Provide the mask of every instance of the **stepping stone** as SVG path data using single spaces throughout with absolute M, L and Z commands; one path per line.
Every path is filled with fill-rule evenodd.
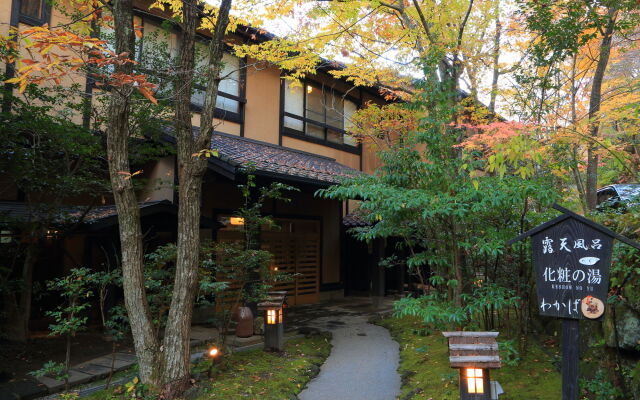
M 112 360 L 111 356 L 105 356 L 89 361 L 88 363 L 98 366 L 105 367 L 110 370 L 112 364 Z M 135 362 L 118 359 L 116 357 L 114 364 L 114 370 L 117 371 L 124 369 L 133 365 Z
M 78 384 L 84 383 L 90 381 L 94 376 L 87 374 L 71 369 L 69 371 L 69 385 L 72 386 Z M 37 377 L 36 379 L 43 384 L 48 388 L 49 392 L 54 392 L 64 388 L 64 381 L 60 381 L 49 377 Z
M 132 363 L 138 362 L 135 353 L 131 353 L 117 352 L 115 355 L 116 360 L 128 361 Z
M 192 327 L 190 339 L 193 340 L 209 340 L 217 337 L 217 329 L 213 328 L 207 328 L 199 326 Z
M 108 374 L 111 370 L 111 365 L 110 361 L 108 366 L 96 364 L 92 363 L 92 361 L 88 361 L 90 362 L 83 363 L 76 366 L 73 369 L 77 370 L 84 373 L 98 377 L 104 375 Z
M 263 337 L 259 335 L 254 335 L 247 338 L 229 337 L 227 339 L 227 344 L 234 346 L 244 346 L 252 344 L 259 343 L 263 341 Z

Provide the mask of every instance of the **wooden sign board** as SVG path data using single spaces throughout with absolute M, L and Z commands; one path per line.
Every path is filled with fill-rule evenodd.
M 612 248 L 614 239 L 640 249 L 640 244 L 616 233 L 603 226 L 555 204 L 554 209 L 561 211 L 562 215 L 510 240 L 507 245 L 532 236 L 532 249 L 535 268 L 538 300 L 538 309 L 541 315 L 562 318 L 562 400 L 578 400 L 579 396 L 578 372 L 580 331 L 579 326 L 579 319 L 588 319 L 597 320 L 603 318 L 608 292 Z
M 538 301 L 538 310 L 541 315 L 569 319 L 585 319 L 598 320 L 603 318 L 608 292 L 612 249 L 614 238 L 636 247 L 640 245 L 592 221 L 559 206 L 553 207 L 562 211 L 562 215 L 514 238 L 509 243 L 531 237 L 533 258 L 536 274 L 536 281 Z
M 584 319 L 599 319 L 603 317 L 608 291 L 613 238 L 573 218 L 569 218 L 539 232 L 532 236 L 532 251 L 536 274 L 538 309 L 541 315 L 561 318 Z

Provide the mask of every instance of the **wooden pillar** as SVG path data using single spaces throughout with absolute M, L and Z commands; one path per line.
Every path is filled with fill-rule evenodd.
M 404 293 L 405 277 L 405 273 L 406 265 L 402 264 L 396 267 L 397 285 L 397 289 L 399 294 L 401 295 Z
M 371 296 L 383 297 L 385 293 L 385 268 L 379 265 L 385 253 L 385 243 L 384 239 L 374 239 L 371 260 Z
M 575 319 L 563 319 L 562 322 L 562 385 L 562 400 L 578 400 L 579 396 L 578 374 L 579 354 L 579 342 L 580 338 L 579 325 L 579 320 Z
M 267 324 L 265 319 L 264 345 L 264 349 L 267 351 L 274 351 L 279 352 L 283 351 L 284 347 L 284 328 L 282 323 L 272 324 Z

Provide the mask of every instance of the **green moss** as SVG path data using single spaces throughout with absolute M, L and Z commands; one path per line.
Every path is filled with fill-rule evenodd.
M 417 318 L 387 318 L 377 323 L 389 329 L 394 338 L 400 345 L 401 354 L 400 371 L 402 382 L 401 400 L 422 399 L 459 400 L 458 371 L 449 367 L 447 340 L 438 331 L 425 332 L 423 325 Z M 550 357 L 536 343 L 530 343 L 527 354 L 523 357 L 518 366 L 503 365 L 501 369 L 492 371 L 491 378 L 500 382 L 505 392 L 499 399 L 504 400 L 556 400 L 561 398 L 561 376 L 555 368 Z
M 200 381 L 202 395 L 196 398 L 201 400 L 242 398 L 253 399 L 289 399 L 291 395 L 298 394 L 319 371 L 320 366 L 329 355 L 331 347 L 329 337 L 324 335 L 317 335 L 309 338 L 290 340 L 287 344 L 283 354 L 266 353 L 260 350 L 237 353 L 233 355 L 215 371 L 212 379 Z
M 318 372 L 331 350 L 329 335 L 316 335 L 311 337 L 294 339 L 287 341 L 283 354 L 268 353 L 261 350 L 255 350 L 235 353 L 223 358 L 220 362 L 214 365 L 211 371 L 211 378 L 207 377 L 211 361 L 200 361 L 192 370 L 197 379 L 195 387 L 190 392 L 189 398 L 201 400 L 218 399 L 241 399 L 287 400 L 292 396 L 298 394 Z M 113 389 L 96 393 L 86 398 L 91 400 L 118 399 L 132 398 L 126 395 L 126 387 L 115 388 L 116 395 Z M 155 398 L 152 394 L 149 398 Z

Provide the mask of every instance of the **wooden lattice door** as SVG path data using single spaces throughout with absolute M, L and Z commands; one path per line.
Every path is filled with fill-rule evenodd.
M 274 266 L 279 270 L 293 275 L 293 280 L 275 285 L 275 289 L 288 291 L 288 305 L 316 303 L 319 299 L 320 267 L 320 221 L 300 220 L 277 220 L 282 230 L 276 231 L 263 232 L 261 237 L 262 247 L 274 254 Z
M 308 220 L 276 219 L 280 229 L 271 231 L 263 231 L 260 238 L 262 249 L 270 251 L 273 255 L 273 268 L 292 275 L 293 279 L 289 281 L 275 284 L 272 290 L 286 290 L 288 294 L 287 301 L 289 305 L 317 303 L 319 299 L 320 271 L 320 222 L 315 220 Z M 231 242 L 241 240 L 242 236 L 239 231 L 221 229 L 218 233 L 218 241 L 225 242 Z M 232 281 L 228 292 L 236 292 L 239 287 Z M 228 297 L 232 293 L 227 293 L 224 298 Z

